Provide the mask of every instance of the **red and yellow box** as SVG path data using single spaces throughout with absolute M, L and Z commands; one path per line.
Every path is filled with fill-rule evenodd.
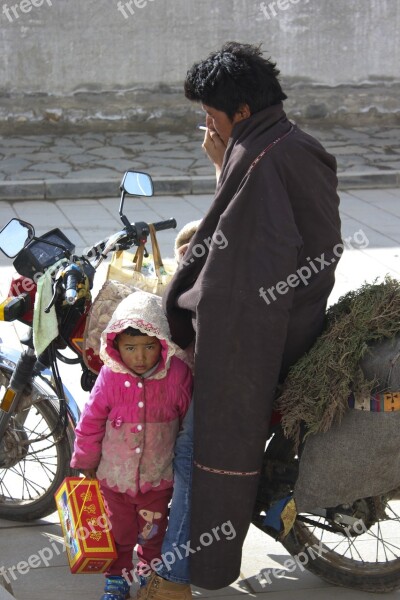
M 107 516 L 100 490 L 98 481 L 76 477 L 66 477 L 55 494 L 55 498 L 65 541 L 71 573 L 103 573 L 117 556 L 115 544 L 111 531 L 111 525 Z

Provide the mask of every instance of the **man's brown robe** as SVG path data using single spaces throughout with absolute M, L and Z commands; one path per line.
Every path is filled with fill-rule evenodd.
M 195 353 L 194 423 L 195 435 L 191 538 L 191 548 L 202 547 L 191 557 L 191 583 L 209 589 L 225 587 L 237 578 L 240 570 L 242 545 L 251 520 L 274 394 L 278 381 L 283 378 L 288 369 L 312 344 L 321 331 L 327 299 L 334 284 L 334 272 L 341 249 L 340 224 L 337 192 L 336 161 L 317 141 L 290 123 L 280 104 L 268 108 L 235 125 L 226 153 L 213 204 L 201 224 L 171 284 L 164 301 L 173 339 L 182 347 L 188 346 L 196 334 Z M 295 284 L 297 270 L 307 266 L 312 273 L 307 282 Z M 264 149 L 280 138 L 250 172 L 249 167 Z M 229 529 L 228 521 L 234 528 L 236 536 L 228 541 L 224 535 Z M 260 294 L 260 287 L 266 292 L 267 301 Z M 273 286 L 272 295 L 267 290 Z

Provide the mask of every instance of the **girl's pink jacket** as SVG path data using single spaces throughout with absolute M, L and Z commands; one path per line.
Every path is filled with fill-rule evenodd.
M 102 337 L 102 358 L 105 363 L 100 372 L 77 427 L 74 452 L 71 462 L 72 468 L 85 469 L 98 467 L 97 478 L 109 488 L 132 495 L 151 490 L 160 490 L 172 487 L 173 477 L 172 466 L 174 445 L 180 424 L 189 407 L 192 391 L 192 374 L 190 368 L 181 360 L 174 356 L 175 348 L 163 335 L 164 321 L 158 313 L 155 297 L 144 292 L 136 292 L 127 298 L 119 305 Z M 161 359 L 157 367 L 146 377 L 137 376 L 122 363 L 118 351 L 111 345 L 117 333 L 129 326 L 138 328 L 145 333 L 159 337 L 162 347 Z M 150 302 L 150 310 L 145 311 L 140 302 Z M 135 307 L 139 304 L 140 316 L 135 316 Z M 146 321 L 146 315 L 153 317 L 151 322 Z

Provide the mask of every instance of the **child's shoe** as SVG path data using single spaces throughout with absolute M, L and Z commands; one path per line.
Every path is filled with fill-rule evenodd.
M 168 581 L 162 578 L 154 572 L 149 576 L 147 584 L 139 589 L 135 598 L 135 600 L 192 600 L 191 588 L 189 584 L 180 584 Z
M 124 600 L 130 598 L 129 591 L 130 587 L 127 581 L 121 576 L 110 576 L 106 578 L 104 593 L 100 599 L 101 600 Z

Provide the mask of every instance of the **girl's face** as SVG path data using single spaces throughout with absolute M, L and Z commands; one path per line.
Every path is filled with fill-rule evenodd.
M 132 336 L 125 333 L 120 333 L 117 338 L 117 346 L 123 362 L 130 369 L 137 375 L 142 375 L 157 364 L 160 358 L 162 349 L 161 344 L 158 338 L 145 335 L 137 336 Z

